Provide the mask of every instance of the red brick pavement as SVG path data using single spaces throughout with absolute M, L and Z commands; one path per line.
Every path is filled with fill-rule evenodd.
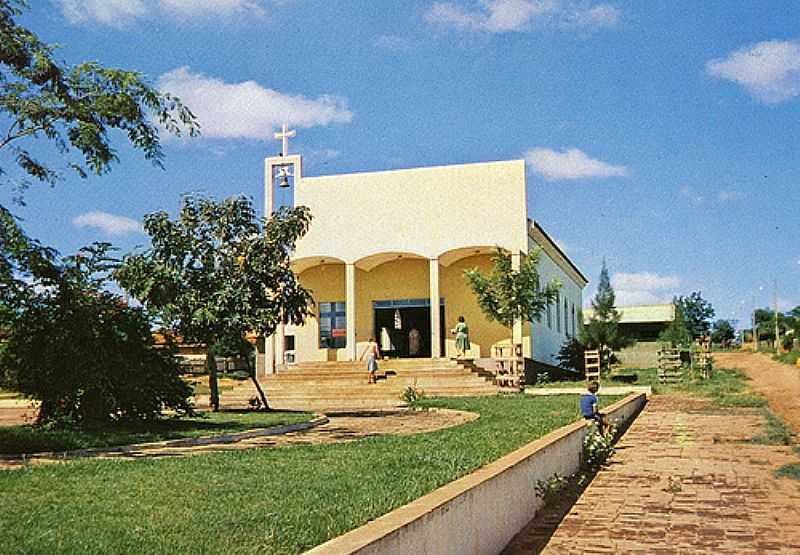
M 552 510 L 536 517 L 506 548 L 503 555 L 515 555 L 541 552 L 551 554 L 584 553 L 800 553 L 800 483 L 786 478 L 776 479 L 772 473 L 782 465 L 800 460 L 789 447 L 743 443 L 761 432 L 764 422 L 760 411 L 739 409 L 733 414 L 713 409 L 708 401 L 670 396 L 655 396 L 621 440 L 609 466 L 599 473 L 562 520 Z

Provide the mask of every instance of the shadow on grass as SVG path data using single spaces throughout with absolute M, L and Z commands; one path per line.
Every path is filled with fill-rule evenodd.
M 217 412 L 198 413 L 191 417 L 171 417 L 147 422 L 88 425 L 77 427 L 42 426 L 30 425 L 0 427 L 0 454 L 28 454 L 41 452 L 64 451 L 117 446 L 177 439 L 193 438 L 210 435 L 241 432 L 246 430 L 300 422 L 311 418 L 311 414 L 297 411 L 262 411 L 232 410 Z

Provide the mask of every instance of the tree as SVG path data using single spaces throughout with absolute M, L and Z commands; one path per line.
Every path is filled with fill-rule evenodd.
M 465 271 L 465 279 L 475 294 L 480 308 L 488 320 L 497 322 L 510 330 L 516 321 L 532 321 L 540 316 L 548 304 L 556 301 L 561 284 L 556 279 L 541 287 L 538 266 L 541 249 L 534 249 L 522 260 L 519 271 L 513 270 L 511 253 L 499 247 L 492 256 L 493 267 L 488 276 L 476 268 Z
M 615 293 L 610 281 L 609 275 L 605 260 L 603 260 L 597 291 L 594 298 L 591 302 L 593 312 L 588 322 L 584 325 L 581 335 L 581 341 L 587 349 L 598 349 L 602 352 L 607 349 L 618 350 L 630 344 L 631 340 L 622 333 L 619 327 L 620 315 L 615 306 Z
M 55 262 L 49 254 L 20 233 L 16 238 L 19 252 L 38 257 L 35 284 L 22 284 L 3 300 L 13 318 L 0 357 L 0 383 L 40 401 L 38 421 L 82 424 L 95 421 L 152 419 L 160 415 L 164 406 L 181 412 L 190 411 L 188 398 L 192 391 L 180 376 L 180 367 L 171 350 L 155 347 L 147 315 L 140 309 L 128 307 L 119 296 L 103 290 L 115 260 L 108 256 L 109 244 L 97 244 L 81 250 L 78 255 Z
M 10 163 L 3 162 L 0 172 L 20 191 L 28 187 L 32 180 L 54 184 L 63 176 L 60 170 L 36 158 L 28 145 L 40 138 L 50 142 L 62 157 L 67 157 L 72 150 L 77 151 L 83 159 L 69 161 L 66 165 L 83 178 L 92 173 L 99 175 L 107 172 L 118 157 L 109 140 L 109 131 L 119 130 L 125 133 L 130 144 L 144 153 L 144 157 L 160 167 L 164 158 L 159 139 L 159 125 L 171 133 L 180 134 L 183 129 L 193 136 L 199 131 L 194 115 L 177 98 L 150 87 L 138 72 L 103 67 L 94 61 L 71 66 L 57 61 L 54 56 L 55 47 L 44 43 L 31 31 L 17 24 L 15 19 L 28 4 L 23 0 L 0 0 L 0 108 L 6 128 L 0 132 L 0 153 L 5 153 Z M 16 172 L 12 173 L 10 166 L 16 166 Z
M 676 348 L 681 347 L 687 347 L 691 344 L 693 339 L 683 312 L 682 304 L 675 304 L 675 318 L 665 330 L 660 333 L 658 340 L 663 343 L 667 343 Z
M 219 405 L 214 348 L 219 341 L 242 338 L 248 330 L 269 337 L 280 323 L 301 324 L 313 304 L 311 293 L 302 287 L 290 267 L 290 255 L 297 240 L 307 231 L 312 216 L 307 208 L 282 209 L 267 220 L 258 221 L 251 200 L 244 197 L 232 197 L 219 202 L 204 197 L 186 196 L 180 213 L 174 221 L 163 211 L 145 216 L 144 226 L 152 245 L 148 251 L 126 257 L 121 268 L 115 274 L 121 286 L 161 318 L 163 324 L 176 330 L 185 340 L 201 342 L 207 346 L 207 362 L 212 408 L 218 411 Z
M 576 371 L 581 375 L 585 375 L 585 350 L 583 344 L 575 337 L 570 337 L 563 342 L 559 352 L 556 357 L 559 362 L 559 367 Z
M 702 298 L 700 290 L 685 297 L 681 296 L 676 297 L 673 301 L 676 306 L 680 306 L 683 315 L 685 319 L 687 328 L 693 339 L 709 334 L 711 326 L 711 320 L 714 316 L 715 312 L 710 302 Z
M 725 346 L 729 345 L 735 338 L 735 331 L 733 326 L 730 321 L 721 319 L 714 322 L 712 329 L 711 339 L 713 343 L 716 343 Z

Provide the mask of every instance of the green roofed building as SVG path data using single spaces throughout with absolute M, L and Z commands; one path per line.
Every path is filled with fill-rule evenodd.
M 658 339 L 660 333 L 666 329 L 675 318 L 675 305 L 669 304 L 624 306 L 615 308 L 620 314 L 620 331 L 627 336 L 636 340 L 635 344 L 616 353 L 623 367 L 633 368 L 654 367 L 657 363 L 657 352 L 660 346 Z M 588 322 L 592 316 L 594 311 L 589 307 L 583 311 L 584 323 Z

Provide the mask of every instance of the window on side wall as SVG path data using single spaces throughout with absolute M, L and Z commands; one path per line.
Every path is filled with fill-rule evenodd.
M 344 302 L 323 302 L 319 304 L 319 347 L 325 349 L 344 348 L 346 345 L 346 308 Z
M 556 321 L 556 330 L 559 334 L 561 331 L 561 322 L 560 301 L 560 297 L 557 295 L 555 303 Z
M 575 307 L 574 302 L 571 307 L 572 323 L 572 332 L 573 336 L 577 335 L 576 314 L 576 312 Z
M 548 328 L 552 328 L 552 303 L 548 302 L 546 310 L 546 320 L 547 326 Z
M 569 329 L 569 325 L 568 302 L 566 298 L 564 300 L 563 306 L 564 324 L 564 328 L 566 336 L 569 337 L 570 333 Z

